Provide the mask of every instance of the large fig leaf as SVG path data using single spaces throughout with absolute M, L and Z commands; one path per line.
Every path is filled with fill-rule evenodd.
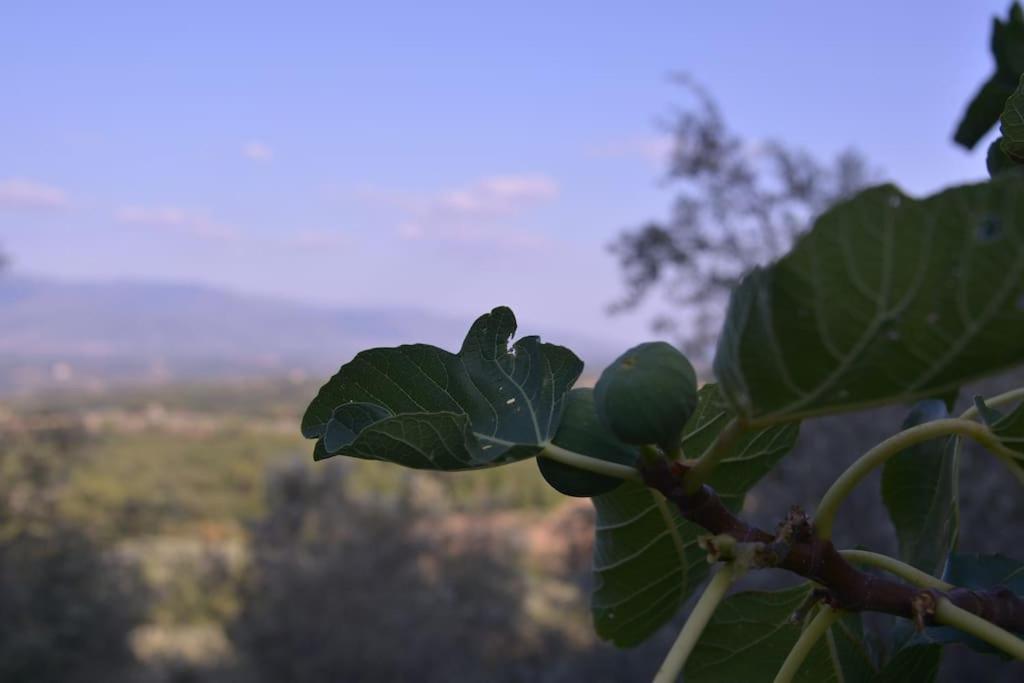
M 502 464 L 535 456 L 556 432 L 570 389 L 582 370 L 582 362 L 567 348 L 540 342 L 538 336 L 523 337 L 510 348 L 508 344 L 517 326 L 512 310 L 500 306 L 476 320 L 457 355 L 423 343 L 362 351 L 323 386 L 306 411 L 301 427 L 304 437 L 318 439 L 314 454 L 317 459 L 337 455 L 382 460 L 420 469 L 463 470 Z
M 959 511 L 957 479 L 959 453 L 957 436 L 947 436 L 918 444 L 904 451 L 887 461 L 883 469 L 881 484 L 882 496 L 896 530 L 899 541 L 900 559 L 932 575 L 940 575 L 944 569 L 947 557 L 955 545 L 959 527 Z M 917 404 L 902 425 L 905 429 L 936 420 L 948 418 L 950 414 L 944 401 L 929 398 Z
M 991 40 L 991 49 L 995 62 L 995 72 L 986 82 L 970 103 L 954 137 L 956 142 L 969 149 L 974 147 L 998 121 L 1007 99 L 1012 93 L 1024 69 L 1024 11 L 1016 1 L 1012 6 L 1007 21 L 995 19 Z
M 1015 452 L 1024 460 L 1024 402 L 1020 403 L 1013 411 L 1005 415 L 998 411 L 987 406 L 982 398 L 976 397 L 975 402 L 978 407 L 980 416 L 993 433 L 1006 448 Z
M 688 596 L 707 574 L 706 553 L 697 546 L 697 538 L 707 532 L 683 518 L 661 495 L 639 483 L 625 482 L 614 491 L 592 498 L 597 513 L 594 561 L 595 582 L 591 605 L 593 619 L 598 636 L 620 647 L 636 646 L 674 617 Z
M 802 584 L 793 588 L 776 591 L 755 591 L 739 593 L 728 598 L 719 606 L 691 655 L 684 670 L 686 683 L 708 683 L 724 681 L 742 681 L 746 683 L 772 682 L 800 634 L 802 625 L 791 622 L 791 617 L 805 602 L 811 592 L 810 584 Z M 873 682 L 879 674 L 868 656 L 859 615 L 847 614 L 835 623 L 812 650 L 797 673 L 795 681 L 810 683 L 838 682 L 845 683 Z M 907 680 L 929 680 L 915 677 Z
M 986 158 L 986 167 L 991 178 L 998 176 L 1007 173 L 1024 174 L 1024 165 L 1011 159 L 1003 149 L 1004 138 L 1000 138 L 991 143 Z
M 755 270 L 734 290 L 713 365 L 724 393 L 741 414 L 757 425 L 943 394 L 967 380 L 1024 362 L 1024 179 L 1008 176 L 984 184 L 958 187 L 923 200 L 910 199 L 893 186 L 875 187 L 825 213 L 787 256 L 767 268 Z
M 1023 74 L 1016 90 L 1006 102 L 1001 118 L 1001 130 L 1002 134 L 1001 149 L 1009 158 L 1018 163 L 1024 163 L 1024 76 Z
M 706 576 L 708 568 L 704 552 L 697 547 L 697 538 L 708 532 L 686 520 L 658 493 L 639 484 L 626 482 L 611 492 L 593 498 L 597 514 L 594 563 L 595 585 L 592 601 L 592 613 L 599 636 L 621 647 L 628 647 L 640 643 L 674 616 L 688 597 Z M 739 508 L 748 489 L 793 448 L 798 432 L 797 424 L 784 424 L 745 433 L 734 443 L 729 454 L 716 468 L 709 483 L 732 509 Z M 699 455 L 714 439 L 734 415 L 714 385 L 706 385 L 699 391 L 697 409 L 687 422 L 683 438 L 683 451 L 691 456 Z

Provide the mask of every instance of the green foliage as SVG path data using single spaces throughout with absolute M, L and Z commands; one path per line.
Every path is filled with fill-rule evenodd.
M 1022 74 L 1020 82 L 1014 92 L 1005 103 L 1005 107 L 1001 116 L 1001 149 L 1010 160 L 1017 163 L 1024 163 L 1024 74 Z
M 959 528 L 959 504 L 957 487 L 959 451 L 958 437 L 947 436 L 918 444 L 902 452 L 884 464 L 881 484 L 882 496 L 896 530 L 900 547 L 899 559 L 932 575 L 941 575 L 949 554 L 955 545 Z M 903 423 L 904 430 L 927 422 L 950 417 L 945 402 L 929 399 L 917 404 Z
M 521 680 L 519 667 L 505 671 L 502 666 L 514 651 L 519 665 L 534 653 L 530 648 L 558 647 L 557 634 L 543 632 L 533 645 L 521 635 L 523 575 L 505 556 L 511 553 L 509 541 L 494 534 L 478 533 L 460 552 L 438 552 L 429 536 L 410 528 L 408 517 L 431 518 L 427 509 L 358 505 L 345 493 L 342 468 L 332 466 L 316 472 L 290 466 L 276 471 L 269 479 L 269 511 L 253 529 L 252 560 L 242 594 L 243 608 L 227 629 L 237 650 L 253 664 L 254 672 L 241 680 L 275 681 L 388 681 Z M 410 635 L 397 644 L 392 634 Z M 454 643 L 458 648 L 458 656 L 448 656 Z
M 708 565 L 696 541 L 705 531 L 686 520 L 658 494 L 639 484 L 626 482 L 612 492 L 592 498 L 597 514 L 594 559 L 595 580 L 592 608 L 597 635 L 622 647 L 627 647 L 641 642 L 671 619 L 707 575 Z M 747 491 L 793 447 L 799 430 L 795 423 L 747 432 L 734 443 L 716 469 L 710 482 L 728 506 L 738 510 Z M 685 426 L 682 443 L 684 452 L 696 454 L 705 451 L 734 416 L 714 384 L 701 387 L 696 408 Z
M 618 440 L 597 417 L 593 390 L 586 388 L 577 388 L 570 392 L 562 421 L 552 441 L 555 445 L 599 459 L 626 465 L 635 465 L 638 455 L 634 448 Z M 591 497 L 610 492 L 622 484 L 622 480 L 573 467 L 541 456 L 537 461 L 540 471 L 548 483 L 561 493 L 572 496 Z
M 657 493 L 637 483 L 627 482 L 611 493 L 595 497 L 593 501 L 596 511 L 594 561 L 595 580 L 591 606 L 596 631 L 600 637 L 620 647 L 629 647 L 640 643 L 675 616 L 682 604 L 706 575 L 708 570 L 705 554 L 698 546 L 698 537 L 704 533 L 701 528 L 687 521 Z
M 725 600 L 715 614 L 686 666 L 685 677 L 687 682 L 706 683 L 725 681 L 743 681 L 747 683 L 771 682 L 801 633 L 801 624 L 792 618 L 806 601 L 812 589 L 805 584 L 780 591 L 739 593 Z M 868 655 L 859 616 L 847 615 L 831 627 L 825 637 L 816 644 L 794 680 L 809 683 L 833 681 L 840 682 L 874 681 L 877 671 Z
M 794 421 L 769 427 L 746 429 L 725 448 L 723 457 L 717 464 L 708 483 L 728 507 L 737 511 L 742 505 L 746 493 L 786 455 L 793 449 L 799 433 L 799 423 Z M 722 393 L 719 384 L 705 384 L 700 390 L 697 408 L 687 425 L 683 440 L 683 452 L 692 457 L 704 453 L 714 445 L 722 432 L 737 415 Z
M 600 421 L 606 426 L 623 442 L 636 445 L 655 444 L 667 452 L 674 452 L 679 447 L 684 427 L 697 404 L 697 384 L 695 371 L 684 355 L 666 342 L 649 342 L 630 349 L 618 358 L 601 374 L 594 391 L 595 404 Z
M 106 539 L 175 531 L 200 524 L 218 524 L 232 526 L 263 513 L 263 470 L 269 464 L 301 454 L 301 441 L 288 434 L 263 433 L 235 425 L 225 424 L 184 434 L 154 430 L 122 433 L 110 431 L 101 435 L 86 447 L 83 460 L 70 474 L 67 490 L 60 500 L 62 516 L 86 525 Z
M 1024 70 L 1024 10 L 1018 2 L 1013 3 L 1007 21 L 995 19 L 991 40 L 991 49 L 996 65 L 995 73 L 991 76 L 971 102 L 955 134 L 955 141 L 969 149 L 974 147 L 999 120 L 1007 100 L 1013 93 Z
M 523 337 L 510 349 L 507 345 L 517 326 L 514 316 L 508 308 L 497 308 L 475 321 L 457 355 L 424 344 L 364 351 L 332 377 L 309 406 L 302 422 L 303 435 L 317 440 L 317 458 L 341 454 L 368 459 L 379 459 L 421 469 L 458 470 L 493 466 L 535 456 L 553 436 L 559 424 L 569 390 L 582 370 L 582 362 L 566 348 L 541 343 L 538 337 Z
M 1003 557 L 966 557 L 955 554 L 960 530 L 958 482 L 961 439 L 971 437 L 1024 474 L 1024 403 L 1004 414 L 977 398 L 978 421 L 949 414 L 963 384 L 1024 363 L 1024 177 L 1011 169 L 1021 155 L 1023 93 L 1013 94 L 1024 68 L 1024 10 L 1015 3 L 1008 21 L 996 21 L 992 43 L 997 70 L 970 105 L 956 140 L 970 148 L 1002 117 L 1004 139 L 989 151 L 990 180 L 914 200 L 890 184 L 865 190 L 822 213 L 788 253 L 766 267 L 753 268 L 733 289 L 713 363 L 716 381 L 699 389 L 691 362 L 665 342 L 654 342 L 631 348 L 603 372 L 594 390 L 571 389 L 583 366 L 571 351 L 527 336 L 508 348 L 516 325 L 511 311 L 500 307 L 476 320 L 458 354 L 423 345 L 363 351 L 322 388 L 303 417 L 302 435 L 316 440 L 315 459 L 343 455 L 438 471 L 483 469 L 536 457 L 543 478 L 562 494 L 591 497 L 596 511 L 592 613 L 597 635 L 623 648 L 639 644 L 672 619 L 707 576 L 708 560 L 732 562 L 726 580 L 750 568 L 783 567 L 815 582 L 813 597 L 843 610 L 835 621 L 812 601 L 811 583 L 780 591 L 740 593 L 724 600 L 719 579 L 699 602 L 658 679 L 672 678 L 685 660 L 686 681 L 769 681 L 781 669 L 801 681 L 933 681 L 944 643 L 963 642 L 985 650 L 984 640 L 1024 659 L 1024 644 L 996 627 L 1016 628 L 1013 599 L 1024 592 L 1024 566 Z M 874 447 L 839 477 L 823 498 L 815 522 L 793 509 L 773 535 L 736 518 L 748 491 L 794 447 L 801 419 L 917 400 L 900 433 Z M 916 586 L 866 576 L 844 562 L 829 540 L 836 509 L 854 486 L 876 467 L 882 467 L 882 496 L 898 536 L 900 560 L 866 552 L 851 554 Z M 896 628 L 876 647 L 857 612 L 867 610 L 942 625 L 908 637 Z M 941 585 L 938 574 L 949 584 L 977 590 L 973 620 L 919 587 Z M 708 126 L 690 126 L 713 141 L 722 138 L 712 114 Z M 647 236 L 664 247 L 667 234 L 659 228 Z M 1014 392 L 992 402 L 1001 405 L 1021 396 Z M 627 259 L 634 265 L 646 263 L 638 251 Z M 708 160 L 696 160 L 693 173 L 699 176 Z
M 943 394 L 967 381 L 1021 362 L 1020 334 L 1024 327 L 1024 201 L 1024 180 L 1007 178 L 984 184 L 954 188 L 923 200 L 912 200 L 890 185 L 871 189 L 825 213 L 787 256 L 769 267 L 753 271 L 733 293 L 714 364 L 722 389 L 741 414 L 761 424 Z
M 991 177 L 995 177 L 1002 174 L 1012 172 L 1021 172 L 1021 166 L 1008 156 L 1003 148 L 1004 138 L 999 138 L 990 145 L 986 159 L 986 167 Z
M 128 640 L 130 631 L 143 620 L 148 598 L 136 574 L 114 560 L 86 525 L 72 523 L 61 516 L 58 503 L 67 486 L 67 463 L 80 457 L 81 433 L 76 429 L 57 428 L 23 437 L 0 433 L 0 632 L 0 680 L 12 683 L 88 683 L 109 678 L 134 663 Z
M 992 432 L 1006 448 L 1018 454 L 1020 460 L 1024 461 L 1024 402 L 1020 403 L 1016 408 L 1008 414 L 1004 415 L 999 411 L 988 407 L 982 397 L 976 397 L 975 401 L 982 419 L 989 427 Z

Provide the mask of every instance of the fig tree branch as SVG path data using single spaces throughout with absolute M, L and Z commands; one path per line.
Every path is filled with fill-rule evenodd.
M 828 539 L 816 534 L 811 519 L 794 507 L 775 535 L 749 525 L 727 508 L 713 489 L 706 485 L 694 493 L 686 493 L 684 480 L 688 468 L 680 463 L 662 460 L 642 462 L 641 473 L 646 485 L 658 491 L 677 508 L 683 517 L 716 535 L 729 535 L 739 543 L 756 544 L 759 566 L 785 569 L 819 584 L 823 602 L 834 609 L 858 612 L 880 612 L 913 620 L 921 628 L 939 623 L 935 613 L 943 599 L 958 608 L 1008 631 L 1024 632 L 1024 600 L 1005 588 L 995 587 L 981 591 L 957 587 L 945 591 L 934 588 L 923 588 L 861 571 L 849 563 Z

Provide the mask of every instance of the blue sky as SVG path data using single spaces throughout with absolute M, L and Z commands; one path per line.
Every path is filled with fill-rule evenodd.
M 361 306 L 420 306 L 471 317 L 500 303 L 513 305 L 525 326 L 573 328 L 628 342 L 647 337 L 644 314 L 608 319 L 603 310 L 621 291 L 620 277 L 606 246 L 622 229 L 665 214 L 672 192 L 661 184 L 665 145 L 656 124 L 683 95 L 668 76 L 685 70 L 713 91 L 733 128 L 752 139 L 778 138 L 826 158 L 851 145 L 912 193 L 984 176 L 983 155 L 953 148 L 950 134 L 964 104 L 992 68 L 987 46 L 991 19 L 1008 1 L 807 2 L 227 3 L 59 3 L 10 0 L 0 11 L 0 81 L 6 91 L 0 111 L 0 241 L 20 273 L 82 279 L 140 278 L 196 282 L 320 303 Z

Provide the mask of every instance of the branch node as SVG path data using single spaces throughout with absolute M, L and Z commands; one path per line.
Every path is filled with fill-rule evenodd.
M 911 603 L 912 616 L 917 632 L 923 631 L 927 623 L 931 621 L 934 617 L 940 595 L 937 591 L 931 590 L 925 590 L 918 593 L 912 598 Z
M 735 538 L 728 534 L 719 534 L 717 535 L 703 535 L 697 538 L 699 547 L 708 553 L 707 560 L 709 564 L 713 564 L 719 561 L 732 560 L 736 559 L 737 551 L 737 542 Z
M 790 508 L 784 521 L 779 524 L 778 530 L 776 536 L 778 540 L 790 544 L 795 541 L 798 542 L 805 542 L 810 540 L 813 536 L 813 525 L 807 515 L 799 506 L 795 505 Z

